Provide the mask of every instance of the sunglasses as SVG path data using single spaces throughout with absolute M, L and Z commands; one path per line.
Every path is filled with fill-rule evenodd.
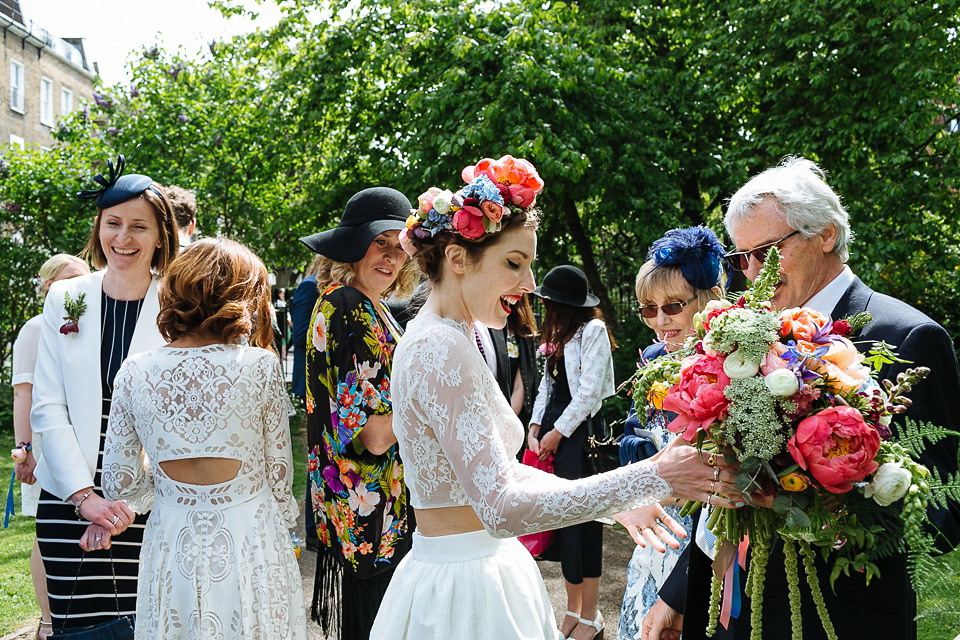
M 684 302 L 679 302 L 669 303 L 661 306 L 651 305 L 640 307 L 639 312 L 641 317 L 647 319 L 653 319 L 657 317 L 659 309 L 665 314 L 669 316 L 674 316 L 678 314 L 689 304 L 697 298 L 696 294 Z
M 799 233 L 799 230 L 795 230 L 779 239 L 760 246 L 748 251 L 735 251 L 724 255 L 724 258 L 730 268 L 737 271 L 745 271 L 749 265 L 749 258 L 753 257 L 759 264 L 763 264 L 770 249 L 781 244 L 790 238 Z

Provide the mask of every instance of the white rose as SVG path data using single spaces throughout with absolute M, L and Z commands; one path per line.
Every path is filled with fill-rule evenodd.
M 451 191 L 447 190 L 444 190 L 435 195 L 432 202 L 432 206 L 439 214 L 444 215 L 449 211 L 453 195 Z
M 714 345 L 714 333 L 707 333 L 703 339 L 701 345 L 705 353 L 709 355 L 715 355 L 718 353 Z
M 747 360 L 740 354 L 739 350 L 735 350 L 727 356 L 724 361 L 723 368 L 726 375 L 732 379 L 736 379 L 749 378 L 755 376 L 759 370 L 759 363 L 754 362 Z
M 887 506 L 900 499 L 907 493 L 912 482 L 912 474 L 908 470 L 903 468 L 900 462 L 885 462 L 876 472 L 872 481 L 864 487 L 864 495 L 868 498 L 873 498 L 880 506 Z
M 725 309 L 731 307 L 733 304 L 726 300 L 710 300 L 705 306 L 703 310 L 705 314 L 718 309 Z
M 768 374 L 764 378 L 765 384 L 772 396 L 790 396 L 796 393 L 799 389 L 799 381 L 795 373 L 787 369 L 777 369 Z

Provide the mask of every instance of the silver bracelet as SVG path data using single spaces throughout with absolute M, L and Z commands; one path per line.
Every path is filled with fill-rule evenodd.
M 75 504 L 75 514 L 78 519 L 82 518 L 80 510 L 82 504 L 89 496 L 93 494 L 93 491 L 87 491 Z

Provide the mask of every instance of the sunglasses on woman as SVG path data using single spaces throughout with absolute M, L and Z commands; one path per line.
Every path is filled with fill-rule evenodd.
M 665 314 L 669 316 L 674 316 L 678 314 L 689 304 L 697 298 L 696 292 L 691 298 L 683 302 L 675 302 L 666 304 L 658 307 L 657 305 L 647 305 L 639 308 L 640 316 L 646 319 L 653 319 L 657 317 L 659 309 Z
M 745 271 L 749 265 L 749 258 L 752 257 L 759 264 L 763 264 L 770 249 L 781 244 L 799 232 L 799 230 L 796 230 L 779 239 L 760 246 L 748 251 L 736 251 L 725 254 L 724 257 L 729 267 L 737 271 Z

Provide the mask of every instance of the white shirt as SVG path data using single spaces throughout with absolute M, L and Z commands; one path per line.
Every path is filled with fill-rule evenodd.
M 475 322 L 473 327 L 476 341 L 477 339 L 482 346 L 482 354 L 487 365 L 496 377 L 497 370 L 496 355 L 496 350 L 488 328 L 480 322 Z
M 813 296 L 804 306 L 812 309 L 824 315 L 830 315 L 848 288 L 854 282 L 855 277 L 849 266 L 845 265 L 840 274 Z

